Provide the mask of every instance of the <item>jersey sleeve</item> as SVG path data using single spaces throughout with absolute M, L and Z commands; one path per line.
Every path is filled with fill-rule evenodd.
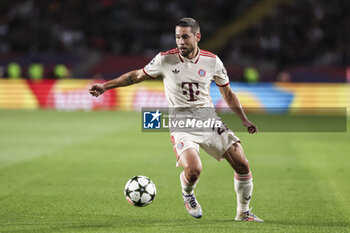
M 221 86 L 219 87 L 225 86 L 229 84 L 229 80 L 226 69 L 225 68 L 221 60 L 217 57 L 216 56 L 216 60 L 214 72 L 214 80 L 217 86 Z
M 162 76 L 162 65 L 161 56 L 159 52 L 150 62 L 150 63 L 143 68 L 143 72 L 148 76 L 154 79 L 158 77 L 158 76 Z

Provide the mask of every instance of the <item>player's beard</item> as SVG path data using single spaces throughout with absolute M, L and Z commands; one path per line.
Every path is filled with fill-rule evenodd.
M 180 52 L 182 56 L 187 57 L 192 51 L 193 53 L 194 48 L 192 47 L 188 48 L 187 48 L 183 51 L 179 50 L 181 49 L 179 47 L 178 49 Z

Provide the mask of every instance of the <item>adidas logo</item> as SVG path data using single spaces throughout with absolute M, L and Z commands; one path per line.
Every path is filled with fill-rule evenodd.
M 179 70 L 175 69 L 171 71 L 175 74 L 178 74 L 179 72 Z

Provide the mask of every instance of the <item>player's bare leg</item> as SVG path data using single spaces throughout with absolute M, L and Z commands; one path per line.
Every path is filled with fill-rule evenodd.
M 182 193 L 186 209 L 190 215 L 196 218 L 200 218 L 203 215 L 201 207 L 198 203 L 194 194 L 194 189 L 198 183 L 200 172 L 201 174 L 202 166 L 201 161 L 198 154 L 196 150 L 191 147 L 183 152 L 180 156 L 179 161 L 179 165 L 183 167 L 184 171 L 180 175 L 180 180 L 182 189 Z
M 249 205 L 251 198 L 253 189 L 252 174 L 249 167 L 249 162 L 245 156 L 244 151 L 240 143 L 241 142 L 235 142 L 224 155 L 224 157 L 229 163 L 235 172 L 234 179 L 234 183 L 235 189 L 237 196 L 237 214 L 234 220 L 243 221 L 251 221 L 264 222 L 262 220 L 250 212 Z

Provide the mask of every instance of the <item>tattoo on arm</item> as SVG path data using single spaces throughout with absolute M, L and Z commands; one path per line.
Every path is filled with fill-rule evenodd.
M 135 81 L 133 81 L 131 76 L 128 76 L 127 79 L 128 85 L 134 84 L 132 83 Z

